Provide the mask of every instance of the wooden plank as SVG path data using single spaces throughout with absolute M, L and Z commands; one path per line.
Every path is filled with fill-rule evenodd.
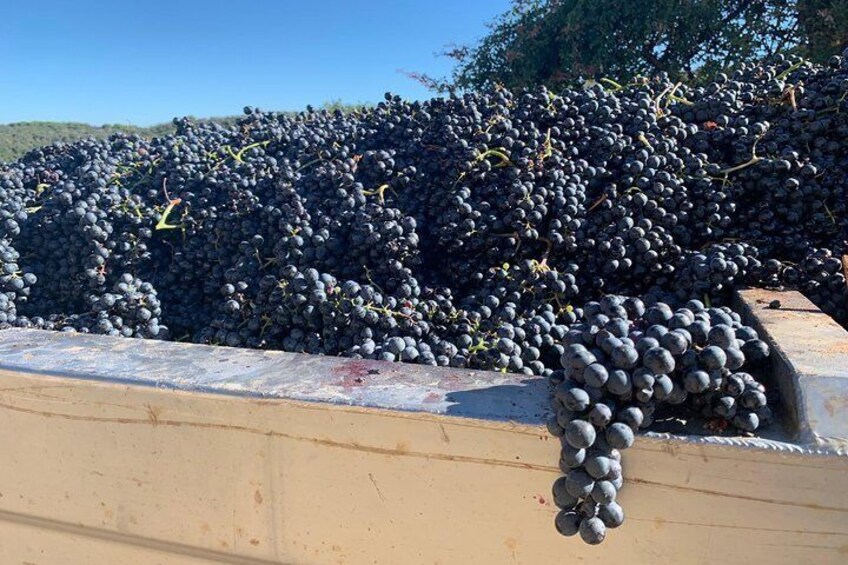
M 844 445 L 848 438 L 848 332 L 801 294 L 796 292 L 781 292 L 762 289 L 752 289 L 739 292 L 741 305 L 752 323 L 771 346 L 773 374 L 781 391 L 781 397 L 788 408 L 786 412 L 802 443 L 827 442 Z M 775 309 L 768 306 L 774 300 L 780 300 L 781 307 Z
M 122 546 L 231 563 L 542 563 L 546 562 L 641 563 L 713 563 L 729 560 L 750 563 L 845 563 L 848 546 L 848 459 L 783 449 L 754 449 L 643 437 L 625 456 L 626 486 L 621 495 L 629 520 L 597 548 L 555 534 L 549 488 L 556 477 L 557 443 L 538 425 L 287 400 L 224 396 L 6 371 L 0 374 L 0 443 L 5 457 L 0 469 L 0 542 L 16 560 L 39 563 L 36 539 L 51 545 L 56 535 L 47 527 L 42 538 L 31 530 L 47 523 L 75 524 L 78 546 L 61 544 L 69 563 L 84 563 L 105 536 L 119 536 Z M 29 516 L 30 544 L 15 544 L 22 527 L 8 516 Z

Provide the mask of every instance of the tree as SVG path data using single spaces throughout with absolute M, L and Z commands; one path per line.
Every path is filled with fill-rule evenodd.
M 813 60 L 822 61 L 835 53 L 839 53 L 848 47 L 848 0 L 806 0 L 799 2 L 798 11 L 799 22 L 801 31 L 806 40 L 805 54 Z
M 458 63 L 451 80 L 437 81 L 423 77 L 434 88 L 444 89 L 489 87 L 496 84 L 513 87 L 541 84 L 556 88 L 589 78 L 606 78 L 624 82 L 635 76 L 667 73 L 671 78 L 692 81 L 738 63 L 760 59 L 779 52 L 800 51 L 821 59 L 838 51 L 834 37 L 845 36 L 848 0 L 514 0 L 513 8 L 490 24 L 490 33 L 475 46 L 455 48 L 449 53 Z M 831 23 L 821 24 L 821 14 L 827 14 Z

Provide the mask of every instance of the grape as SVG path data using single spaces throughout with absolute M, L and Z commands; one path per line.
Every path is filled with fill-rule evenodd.
M 591 400 L 588 393 L 583 389 L 574 387 L 570 389 L 562 396 L 562 400 L 565 407 L 574 412 L 582 412 L 588 409 L 591 403 Z
M 559 533 L 565 536 L 573 536 L 578 533 L 582 519 L 576 512 L 568 510 L 562 510 L 556 515 L 555 522 L 555 527 Z
M 680 356 L 686 351 L 689 345 L 689 341 L 684 334 L 676 330 L 668 333 L 662 336 L 660 343 L 664 349 L 668 351 L 673 356 Z M 659 348 L 651 348 L 655 350 Z M 691 325 L 687 323 L 686 326 Z
M 648 323 L 663 327 L 673 316 L 673 311 L 667 304 L 659 303 L 647 309 L 645 317 Z
M 747 360 L 753 363 L 756 363 L 765 360 L 769 355 L 769 349 L 767 344 L 761 340 L 757 339 L 745 342 L 742 347 L 742 352 Z
M 744 342 L 758 339 L 758 335 L 755 329 L 749 326 L 742 326 L 735 329 L 735 335 L 737 340 L 741 340 Z
M 717 346 L 712 345 L 705 348 L 701 351 L 699 359 L 704 368 L 708 370 L 714 370 L 723 368 L 725 365 L 727 360 L 727 356 L 724 350 Z
M 614 423 L 607 429 L 606 438 L 609 444 L 616 449 L 625 449 L 631 447 L 634 441 L 634 435 L 632 430 L 628 425 L 621 423 Z
M 583 519 L 579 526 L 579 533 L 584 542 L 591 545 L 595 545 L 599 544 L 605 539 L 606 533 L 606 528 L 603 522 L 597 517 Z
M 598 511 L 598 517 L 604 524 L 608 528 L 617 528 L 624 522 L 624 513 L 622 507 L 616 502 L 612 502 L 608 504 L 601 505 Z
M 656 376 L 650 369 L 644 368 L 640 368 L 633 372 L 632 380 L 634 387 L 642 389 L 643 388 L 652 388 L 656 380 Z
M 618 412 L 617 419 L 628 426 L 634 431 L 641 427 L 644 420 L 644 415 L 641 408 L 630 406 Z
M 599 504 L 609 504 L 615 500 L 617 493 L 617 489 L 610 481 L 601 480 L 596 482 L 592 490 L 591 495 L 592 499 Z
M 631 369 L 637 365 L 639 353 L 634 347 L 626 344 L 620 344 L 611 351 L 611 358 L 615 367 L 621 369 Z
M 653 397 L 660 401 L 665 400 L 671 395 L 674 387 L 674 384 L 671 378 L 665 375 L 661 375 L 656 378 L 653 388 Z
M 594 486 L 594 480 L 584 471 L 580 469 L 570 471 L 566 477 L 566 481 L 565 485 L 568 493 L 575 497 L 580 498 L 588 496 L 591 492 Z
M 760 423 L 758 415 L 753 412 L 743 411 L 737 411 L 735 416 L 733 419 L 733 424 L 741 430 L 748 432 L 752 432 L 756 430 Z
M 717 399 L 713 407 L 713 409 L 717 415 L 728 420 L 732 420 L 736 413 L 736 400 L 731 396 L 722 396 Z
M 565 432 L 564 428 L 559 424 L 556 416 L 553 416 L 547 419 L 547 428 L 550 434 L 555 437 L 563 437 Z
M 605 386 L 609 392 L 615 395 L 622 395 L 628 393 L 631 389 L 631 378 L 629 374 L 622 370 L 615 370 L 610 372 L 609 377 Z
M 566 477 L 562 476 L 553 484 L 552 493 L 554 502 L 560 509 L 568 509 L 572 508 L 577 504 L 578 500 L 577 498 L 572 496 L 568 491 L 566 487 Z
M 742 367 L 745 362 L 745 357 L 741 350 L 735 347 L 728 347 L 724 349 L 726 359 L 725 366 L 731 370 L 736 370 Z
M 584 348 L 579 350 L 569 357 L 568 367 L 574 369 L 583 369 L 596 362 L 595 356 L 589 351 Z
M 746 390 L 741 397 L 741 404 L 746 408 L 752 410 L 757 410 L 766 406 L 767 400 L 765 394 L 757 390 Z
M 561 458 L 562 462 L 566 464 L 568 468 L 575 468 L 581 466 L 585 460 L 586 456 L 586 451 L 582 448 L 576 448 L 571 445 L 570 442 L 564 441 L 562 447 Z
M 719 347 L 723 349 L 726 349 L 735 345 L 736 341 L 735 333 L 732 327 L 725 324 L 719 324 L 714 326 L 709 330 L 708 337 L 708 343 Z
M 597 403 L 591 410 L 588 415 L 589 422 L 596 428 L 603 428 L 612 420 L 612 411 L 607 404 Z
M 565 427 L 565 437 L 569 445 L 577 449 L 584 449 L 590 447 L 595 442 L 596 434 L 594 427 L 588 422 L 581 420 L 574 420 Z
M 556 407 L 556 413 L 555 418 L 558 424 L 563 430 L 563 436 L 564 434 L 564 429 L 573 418 L 574 420 L 574 413 L 566 408 L 560 405 Z M 563 437 L 561 436 L 555 436 L 558 437 Z
M 685 391 L 692 393 L 700 393 L 706 391 L 710 384 L 710 377 L 705 371 L 697 370 L 686 373 L 684 380 Z
M 699 346 L 704 346 L 707 342 L 710 329 L 709 322 L 701 320 L 697 320 L 690 324 L 687 328 L 691 336 L 692 336 L 693 344 Z
M 602 455 L 597 455 L 592 457 L 587 458 L 584 465 L 586 471 L 593 479 L 601 479 L 607 476 L 610 471 L 612 463 L 610 459 Z
M 755 413 L 757 416 L 761 424 L 766 424 L 770 423 L 774 420 L 774 416 L 772 411 L 770 407 L 766 406 L 762 406 L 761 408 L 756 409 Z
M 654 347 L 645 351 L 643 358 L 644 366 L 656 374 L 661 375 L 670 373 L 674 370 L 675 366 L 674 356 L 668 350 L 661 347 Z
M 644 355 L 646 351 L 652 348 L 656 348 L 660 346 L 660 342 L 659 339 L 666 334 L 661 334 L 660 338 L 656 338 L 648 336 L 643 336 L 638 342 L 636 346 L 637 347 L 637 351 L 640 355 Z M 653 326 L 648 330 L 660 327 L 661 326 Z
M 738 374 L 731 374 L 724 379 L 722 386 L 723 391 L 735 398 L 740 396 L 746 390 L 746 384 L 744 379 Z
M 621 464 L 619 460 L 611 459 L 610 468 L 606 476 L 609 480 L 614 481 L 622 477 L 622 469 Z
M 600 363 L 594 363 L 583 370 L 583 380 L 588 386 L 597 387 L 603 386 L 608 381 L 608 373 L 606 368 Z

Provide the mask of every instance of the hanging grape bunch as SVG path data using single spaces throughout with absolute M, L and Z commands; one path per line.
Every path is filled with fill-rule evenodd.
M 668 408 L 693 410 L 721 429 L 730 423 L 743 432 L 752 432 L 772 418 L 763 385 L 743 369 L 760 366 L 769 355 L 769 349 L 753 328 L 743 325 L 740 316 L 727 308 L 706 308 L 698 299 L 675 310 L 661 301 L 647 308 L 639 298 L 606 295 L 598 302 L 589 302 L 581 309 L 582 320 L 569 329 L 560 369 L 549 377 L 553 390 L 552 406 L 554 413 L 547 425 L 550 432 L 562 440 L 560 467 L 564 475 L 553 484 L 554 503 L 561 509 L 556 518 L 556 529 L 567 537 L 578 533 L 587 544 L 602 543 L 607 529 L 621 526 L 625 512 L 616 499 L 623 485 L 621 452 L 632 446 L 638 429 L 649 428 L 655 416 Z

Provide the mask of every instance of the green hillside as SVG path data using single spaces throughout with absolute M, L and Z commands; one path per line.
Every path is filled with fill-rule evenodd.
M 51 144 L 58 141 L 71 142 L 88 137 L 104 138 L 118 132 L 140 135 L 146 137 L 153 137 L 174 132 L 174 126 L 170 122 L 147 127 L 117 124 L 107 124 L 100 126 L 71 122 L 48 122 L 35 121 L 0 124 L 0 162 L 17 159 L 32 149 Z M 322 104 L 319 108 L 330 111 L 338 110 L 347 111 L 359 110 L 370 106 L 364 103 L 348 104 L 337 99 Z M 200 121 L 216 122 L 223 125 L 233 125 L 240 116 L 202 118 Z
M 89 124 L 68 122 L 19 122 L 0 125 L 0 161 L 6 161 L 18 158 L 33 148 L 51 144 L 58 141 L 70 142 L 88 137 L 103 138 L 117 132 L 121 132 L 141 135 L 147 137 L 152 137 L 173 132 L 174 126 L 169 123 L 160 124 L 148 127 L 142 127 L 130 125 L 110 124 L 95 126 Z M 232 117 L 223 117 L 210 120 L 222 123 L 233 123 L 237 118 Z

